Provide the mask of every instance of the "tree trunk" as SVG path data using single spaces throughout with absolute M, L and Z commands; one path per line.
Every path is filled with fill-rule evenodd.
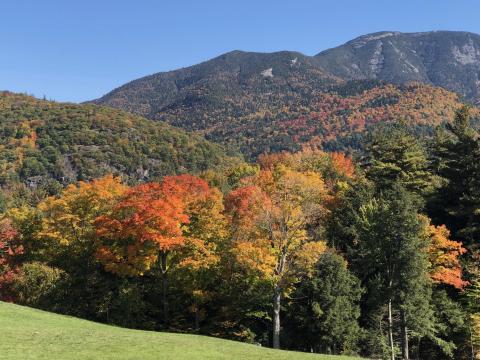
M 165 328 L 168 327 L 169 319 L 169 312 L 168 295 L 167 297 L 168 292 L 168 288 L 167 265 L 167 254 L 162 252 L 161 257 L 162 280 L 162 290 L 163 312 L 163 319 Z
M 280 318 L 281 296 L 281 291 L 280 286 L 276 285 L 274 290 L 273 315 L 273 348 L 276 349 L 280 349 Z
M 408 332 L 405 311 L 401 309 L 400 317 L 401 315 L 401 326 L 402 346 L 402 354 L 403 360 L 409 360 L 409 353 Z
M 194 323 L 195 328 L 195 332 L 199 332 L 200 328 L 200 315 L 198 306 L 196 302 L 195 301 L 194 308 L 195 324 Z
M 392 307 L 392 301 L 393 300 L 389 299 L 388 304 L 388 330 L 389 342 L 391 354 L 391 360 L 395 360 L 394 344 L 393 335 L 393 326 Z

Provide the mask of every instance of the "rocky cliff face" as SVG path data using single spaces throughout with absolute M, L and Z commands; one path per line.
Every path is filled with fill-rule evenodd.
M 435 31 L 436 32 L 414 33 L 383 32 L 362 36 L 336 48 L 324 51 L 315 56 L 322 68 L 333 75 L 345 79 L 374 79 L 397 83 L 405 83 L 411 81 L 417 81 L 442 87 L 458 93 L 467 99 L 476 102 L 480 99 L 480 36 L 476 34 L 463 32 Z

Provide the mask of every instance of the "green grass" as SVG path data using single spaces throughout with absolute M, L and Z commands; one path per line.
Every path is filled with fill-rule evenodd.
M 133 359 L 137 360 L 202 359 L 225 359 L 248 360 L 254 359 L 297 360 L 328 360 L 355 359 L 346 357 L 328 356 L 269 349 L 243 343 L 202 336 L 132 330 L 100 324 L 80 319 L 55 314 L 17 305 L 0 302 L 0 360 L 11 360 L 45 359 L 52 360 L 83 360 L 87 359 L 98 360 L 120 360 Z

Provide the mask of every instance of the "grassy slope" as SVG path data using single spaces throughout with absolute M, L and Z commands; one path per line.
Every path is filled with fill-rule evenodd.
M 238 360 L 247 359 L 303 360 L 350 359 L 354 358 L 317 355 L 284 351 L 277 351 L 237 342 L 201 336 L 152 332 L 132 330 L 109 326 L 11 304 L 0 302 L 0 321 L 1 327 L 0 358 L 5 360 L 16 359 L 81 360 L 88 359 L 97 360 L 110 359 L 114 360 L 137 359 L 147 360 L 152 359 L 234 359 Z

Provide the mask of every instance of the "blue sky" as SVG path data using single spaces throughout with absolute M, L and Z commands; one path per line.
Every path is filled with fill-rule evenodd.
M 240 0 L 234 1 L 196 0 L 130 0 L 5 0 L 0 2 L 0 89 L 28 93 L 61 101 L 79 102 L 95 98 L 126 82 L 145 75 L 191 65 L 232 50 L 263 51 L 294 50 L 312 55 L 366 33 L 385 30 L 412 32 L 435 30 L 460 30 L 480 33 L 480 0 L 290 0 Z

